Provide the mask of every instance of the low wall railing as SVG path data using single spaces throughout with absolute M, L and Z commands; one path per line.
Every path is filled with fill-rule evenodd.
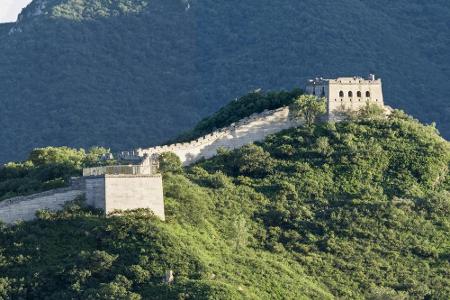
M 119 165 L 115 166 L 108 166 L 88 168 L 83 169 L 83 176 L 86 177 L 90 176 L 113 175 L 151 175 L 156 174 L 156 170 L 155 170 L 154 166 L 146 165 L 145 166 L 139 165 Z

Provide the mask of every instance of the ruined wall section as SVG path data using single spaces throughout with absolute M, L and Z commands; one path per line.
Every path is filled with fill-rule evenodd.
M 254 114 L 249 117 L 243 119 L 238 122 L 193 141 L 186 143 L 182 143 L 145 149 L 137 149 L 133 155 L 142 157 L 147 154 L 150 157 L 155 154 L 160 154 L 166 152 L 172 152 L 179 156 L 184 166 L 194 163 L 202 158 L 208 159 L 216 155 L 219 148 L 235 149 L 254 142 L 264 140 L 268 135 L 276 133 L 282 130 L 294 127 L 299 125 L 298 121 L 291 118 L 288 107 L 283 107 L 276 110 L 269 111 L 267 110 L 259 114 Z

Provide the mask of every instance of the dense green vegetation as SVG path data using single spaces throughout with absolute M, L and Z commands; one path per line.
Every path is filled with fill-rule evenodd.
M 203 161 L 187 169 L 181 169 L 173 154 L 162 157 L 167 221 L 161 222 L 144 211 L 106 218 L 97 212 L 84 208 L 82 201 L 69 205 L 63 213 L 39 213 L 39 220 L 0 229 L 0 298 L 90 299 L 301 299 L 305 298 L 328 299 L 448 299 L 450 295 L 450 175 L 450 145 L 438 135 L 434 126 L 424 126 L 397 110 L 387 119 L 375 114 L 364 115 L 347 122 L 323 124 L 288 130 L 269 137 L 262 143 L 249 145 L 234 151 L 222 150 L 215 158 Z M 162 281 L 167 270 L 174 270 L 175 280 L 170 285 Z
M 70 182 L 70 177 L 81 175 L 82 168 L 114 163 L 113 160 L 102 160 L 105 154 L 109 153 L 109 150 L 98 147 L 93 147 L 87 152 L 83 149 L 73 149 L 65 147 L 47 147 L 33 150 L 30 154 L 28 159 L 23 162 L 17 163 L 8 163 L 0 168 L 0 200 L 13 197 L 19 195 L 25 195 L 65 186 Z
M 275 3 L 269 0 L 245 1 L 190 0 L 190 9 L 186 10 L 186 0 L 48 0 L 40 15 L 34 15 L 41 1 L 35 0 L 15 27 L 22 30 L 9 35 L 10 25 L 0 25 L 0 162 L 25 159 L 29 149 L 50 145 L 88 148 L 93 145 L 111 147 L 114 151 L 159 144 L 194 126 L 197 122 L 237 96 L 259 88 L 266 90 L 303 87 L 306 79 L 313 76 L 365 75 L 372 71 L 383 78 L 387 104 L 403 109 L 428 123 L 435 122 L 445 137 L 450 137 L 449 85 L 450 69 L 449 0 L 426 1 L 410 0 L 389 1 L 350 0 L 342 2 L 327 0 L 318 5 L 316 0 L 287 0 Z
M 305 126 L 310 127 L 322 116 L 326 114 L 327 110 L 327 104 L 325 98 L 318 99 L 318 97 L 311 95 L 302 95 L 297 97 L 290 106 L 290 112 L 292 112 L 292 117 L 297 119 L 304 120 Z M 369 104 L 366 105 L 369 106 Z

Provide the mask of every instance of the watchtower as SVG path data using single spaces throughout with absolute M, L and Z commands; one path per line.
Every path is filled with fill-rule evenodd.
M 306 87 L 306 93 L 308 94 L 326 98 L 327 102 L 327 111 L 329 118 L 333 118 L 338 112 L 347 110 L 352 111 L 356 111 L 364 107 L 368 103 L 379 105 L 380 107 L 384 107 L 384 101 L 382 89 L 382 81 L 374 75 L 370 74 L 367 79 L 360 77 L 341 77 L 334 79 L 329 79 L 317 78 L 309 80 Z

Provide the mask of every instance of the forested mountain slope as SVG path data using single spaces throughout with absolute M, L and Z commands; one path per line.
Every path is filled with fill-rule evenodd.
M 290 0 L 275 2 L 266 0 L 226 1 L 200 0 L 119 0 L 111 1 L 89 0 L 35 0 L 24 12 L 11 31 L 8 24 L 0 27 L 0 161 L 23 159 L 33 147 L 51 145 L 83 146 L 102 145 L 118 150 L 161 143 L 193 125 L 202 118 L 237 96 L 256 88 L 271 89 L 302 87 L 307 78 L 315 76 L 364 75 L 372 71 L 383 78 L 387 104 L 403 109 L 426 122 L 436 121 L 444 136 L 450 137 L 449 103 L 450 89 L 450 4 L 447 0 L 426 1 L 414 0 L 386 1 L 353 0 L 341 1 L 302 1 Z
M 449 175 L 450 145 L 437 134 L 435 127 L 423 125 L 396 110 L 389 118 L 368 115 L 346 122 L 315 125 L 309 128 L 294 128 L 269 137 L 263 142 L 232 151 L 221 151 L 218 156 L 182 170 L 174 159 L 162 164 L 167 219 L 165 223 L 143 211 L 105 218 L 101 213 L 83 208 L 83 201 L 69 205 L 63 213 L 40 212 L 38 220 L 9 227 L 0 226 L 0 298 L 15 299 L 373 299 L 448 299 L 450 295 L 449 261 L 450 253 L 450 179 Z M 38 178 L 35 173 L 57 176 L 79 172 L 80 163 L 96 163 L 100 148 L 88 154 L 65 149 L 33 152 L 26 164 L 32 173 L 22 173 L 11 166 L 6 180 L 2 177 L 1 182 L 13 182 L 14 176 L 30 177 L 38 182 L 50 179 Z M 168 270 L 174 271 L 174 280 L 170 285 L 162 281 Z

